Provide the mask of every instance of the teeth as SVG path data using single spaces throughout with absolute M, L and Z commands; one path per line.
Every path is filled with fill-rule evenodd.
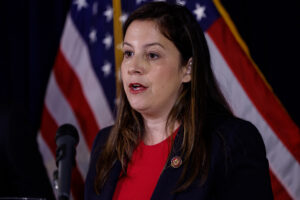
M 133 89 L 136 90 L 138 90 L 140 85 L 133 85 Z
M 131 84 L 130 87 L 134 90 L 138 90 L 142 89 L 143 86 L 140 84 Z
M 134 88 L 141 87 L 141 85 L 139 84 L 132 84 L 133 89 Z

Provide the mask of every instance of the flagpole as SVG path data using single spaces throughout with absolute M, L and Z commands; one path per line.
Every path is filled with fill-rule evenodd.
M 113 18 L 114 38 L 114 42 L 115 62 L 115 66 L 116 86 L 116 96 L 118 97 L 120 93 L 119 83 L 120 79 L 120 68 L 122 60 L 122 53 L 121 48 L 123 35 L 122 30 L 122 25 L 120 19 L 122 13 L 121 6 L 121 1 L 119 0 L 113 0 Z

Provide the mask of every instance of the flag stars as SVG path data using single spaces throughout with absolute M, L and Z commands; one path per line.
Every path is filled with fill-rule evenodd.
M 112 20 L 113 14 L 113 10 L 111 6 L 107 6 L 106 9 L 103 14 L 106 18 L 106 22 L 110 22 Z
M 92 11 L 93 15 L 97 15 L 98 13 L 98 2 L 94 2 L 92 7 Z
M 101 69 L 102 69 L 102 71 L 104 75 L 104 77 L 106 77 L 110 75 L 111 73 L 112 68 L 111 63 L 107 62 L 109 61 L 104 61 L 104 64 Z
M 76 6 L 77 4 L 77 10 L 79 11 L 83 8 L 87 8 L 88 6 L 87 2 L 85 1 L 87 0 L 75 0 L 74 3 Z
M 124 24 L 128 17 L 128 14 L 127 13 L 123 13 L 120 17 L 119 20 L 120 20 L 122 24 Z
M 112 36 L 110 34 L 106 34 L 105 38 L 102 40 L 103 44 L 105 45 L 105 49 L 108 50 L 110 47 L 111 49 L 112 43 Z
M 97 33 L 96 29 L 93 28 L 90 32 L 89 34 L 89 38 L 91 43 L 95 43 L 97 40 Z
M 192 12 L 196 15 L 197 21 L 201 21 L 202 18 L 206 17 L 205 10 L 206 9 L 205 6 L 199 6 L 201 5 L 197 3 L 196 5 L 196 9 Z
M 141 3 L 147 1 L 145 0 L 136 0 L 136 3 L 137 5 Z
M 186 2 L 187 1 L 181 0 L 176 0 L 176 4 L 183 6 L 185 6 Z

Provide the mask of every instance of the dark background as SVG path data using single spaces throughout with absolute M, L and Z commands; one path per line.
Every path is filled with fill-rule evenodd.
M 274 92 L 280 100 L 294 121 L 299 127 L 300 123 L 300 114 L 299 110 L 300 96 L 298 94 L 300 90 L 299 71 L 300 66 L 299 62 L 300 54 L 300 21 L 300 6 L 295 4 L 297 1 L 290 0 L 280 1 L 276 0 L 270 1 L 248 0 L 221 0 L 222 4 L 230 14 L 243 39 L 248 45 L 251 55 L 273 89 Z
M 66 14 L 69 8 L 70 0 L 54 0 L 48 1 L 30 0 L 6 1 L 0 0 L 0 7 L 0 91 L 0 196 L 20 196 L 47 197 L 47 199 L 54 199 L 50 183 L 47 177 L 46 171 L 42 163 L 42 159 L 39 153 L 36 138 L 37 132 L 39 127 L 44 95 L 49 74 L 54 62 Z
M 70 0 L 54 0 L 50 1 L 28 0 L 21 0 L 17 1 L 0 1 L 0 123 L 0 196 L 47 196 L 49 200 L 54 198 L 49 183 L 36 142 L 36 135 L 39 127 L 44 95 L 49 74 L 54 62 L 66 14 L 70 5 Z M 299 23 L 300 16 L 299 7 L 291 1 L 278 2 L 272 1 L 244 0 L 221 0 L 224 6 L 230 14 L 241 35 L 246 42 L 255 61 L 272 87 L 274 92 L 283 104 L 296 124 L 300 125 L 299 110 L 299 79 L 298 75 L 300 38 Z

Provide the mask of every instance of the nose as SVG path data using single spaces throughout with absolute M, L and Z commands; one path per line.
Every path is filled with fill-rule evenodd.
M 129 65 L 128 70 L 128 74 L 133 75 L 140 75 L 144 74 L 145 70 L 144 65 L 145 64 L 143 60 L 144 59 L 142 59 L 137 56 L 133 56 L 130 63 L 128 63 Z

